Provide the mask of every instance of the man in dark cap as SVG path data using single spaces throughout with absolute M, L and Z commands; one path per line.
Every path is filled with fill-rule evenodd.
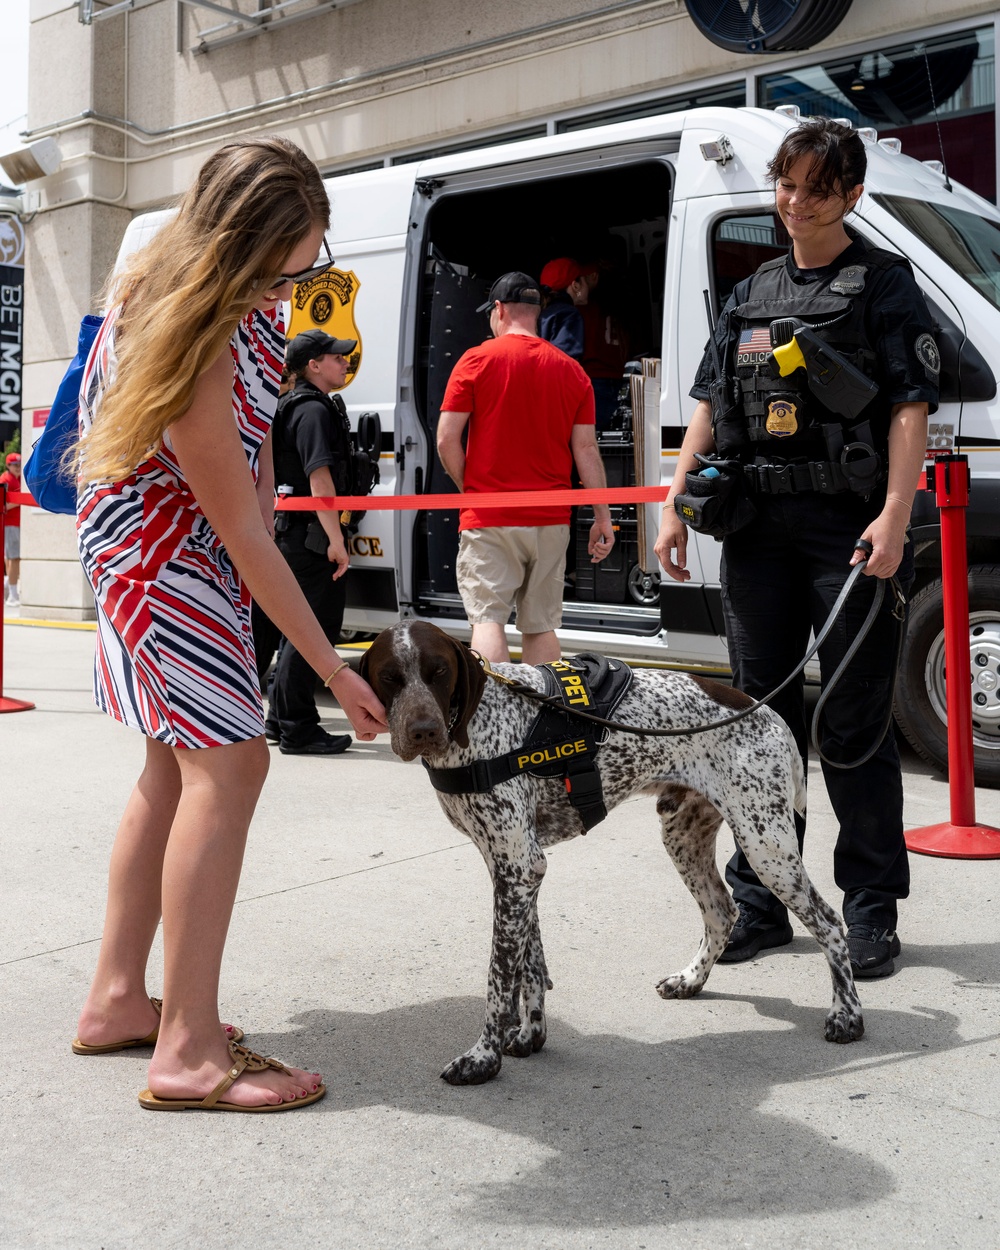
M 280 398 L 272 430 L 275 485 L 280 495 L 330 497 L 349 492 L 351 443 L 349 419 L 342 397 L 328 393 L 345 386 L 349 355 L 357 345 L 355 340 L 336 340 L 318 328 L 298 334 L 287 346 L 285 366 L 296 379 L 293 387 Z M 346 594 L 344 576 L 350 562 L 338 511 L 276 513 L 275 539 L 329 640 L 335 644 L 341 630 Z M 282 754 L 335 755 L 347 750 L 352 740 L 349 735 L 332 735 L 321 729 L 315 698 L 315 673 L 287 639 L 283 639 L 268 690 L 270 708 L 265 732 L 277 740 Z
M 468 492 L 547 491 L 569 488 L 574 462 L 584 488 L 605 488 L 606 478 L 594 430 L 594 396 L 590 381 L 578 363 L 537 334 L 541 297 L 539 284 L 526 274 L 513 271 L 497 279 L 480 311 L 488 312 L 493 338 L 463 354 L 449 378 L 437 429 L 437 448 L 445 470 L 459 488 Z M 509 659 L 504 626 L 516 606 L 524 663 L 544 663 L 561 657 L 556 630 L 561 623 L 563 583 L 571 508 L 566 506 L 524 508 L 461 508 L 461 540 L 456 568 L 460 593 L 472 628 L 472 646 L 491 662 Z M 615 542 L 608 505 L 596 505 L 587 548 L 594 563 L 606 558 Z M 467 450 L 461 440 L 468 425 Z

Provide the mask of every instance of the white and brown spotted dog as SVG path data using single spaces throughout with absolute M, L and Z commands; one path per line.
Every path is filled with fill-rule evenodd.
M 608 810 L 640 792 L 655 795 L 664 845 L 703 913 L 704 936 L 693 962 L 655 987 L 663 998 L 684 998 L 698 993 L 725 947 L 738 913 L 715 867 L 716 832 L 725 818 L 762 882 L 804 923 L 825 952 L 832 972 L 834 1002 L 825 1022 L 825 1038 L 842 1044 L 861 1038 L 864 1028 L 841 920 L 810 883 L 798 850 L 792 810 L 804 811 L 804 781 L 799 755 L 785 723 L 767 707 L 729 726 L 691 737 L 646 737 L 614 730 L 596 755 Z M 528 1056 L 546 1042 L 545 991 L 550 988 L 539 929 L 536 898 L 546 867 L 544 848 L 584 832 L 581 820 L 568 801 L 563 780 L 521 775 L 483 794 L 437 795 L 450 822 L 473 840 L 486 861 L 494 885 L 494 924 L 484 1031 L 474 1046 L 449 1064 L 441 1075 L 452 1084 L 480 1084 L 498 1073 L 503 1055 Z M 408 621 L 381 632 L 365 656 L 361 670 L 387 708 L 392 750 L 405 761 L 420 755 L 435 768 L 459 767 L 514 751 L 524 740 L 539 705 L 488 679 L 473 652 L 428 622 Z M 614 716 L 619 723 L 655 728 L 694 726 L 720 719 L 749 704 L 750 698 L 719 683 L 674 672 L 639 670 Z M 531 665 L 498 665 L 497 671 L 541 691 L 544 679 Z

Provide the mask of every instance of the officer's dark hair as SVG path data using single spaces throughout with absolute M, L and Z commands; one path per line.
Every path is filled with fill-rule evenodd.
M 786 135 L 766 169 L 769 179 L 775 182 L 803 157 L 812 159 L 810 180 L 817 194 L 845 197 L 856 186 L 863 183 L 866 174 L 867 160 L 863 141 L 856 130 L 827 118 L 815 117 L 807 120 Z

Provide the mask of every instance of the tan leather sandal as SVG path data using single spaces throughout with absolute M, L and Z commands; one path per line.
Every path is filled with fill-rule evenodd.
M 155 1045 L 158 1038 L 158 1023 L 149 1034 L 142 1038 L 97 1045 L 89 1045 L 76 1038 L 72 1043 L 73 1053 L 80 1055 L 100 1055 L 133 1048 Z M 238 1026 L 223 1025 L 228 1042 L 239 1043 L 243 1041 L 245 1034 Z M 149 1001 L 159 1016 L 162 1011 L 162 1000 L 151 996 Z
M 159 1110 L 187 1110 L 226 1111 L 252 1113 L 275 1112 L 303 1107 L 322 1099 L 328 1091 L 324 1083 L 315 1091 L 286 1102 L 246 1106 L 222 1100 L 221 1096 L 229 1089 L 244 1071 L 262 1071 L 269 1068 L 279 1071 L 287 1071 L 287 1067 L 275 1058 L 262 1056 L 232 1041 L 228 1047 L 234 1061 L 233 1065 L 211 1093 L 203 1099 L 160 1099 L 147 1089 L 139 1093 L 139 1103 L 144 1109 Z

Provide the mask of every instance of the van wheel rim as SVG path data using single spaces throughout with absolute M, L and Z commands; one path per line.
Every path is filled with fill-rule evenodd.
M 975 746 L 994 751 L 1000 751 L 1000 619 L 991 611 L 970 612 L 969 631 L 973 735 Z M 947 725 L 946 671 L 944 633 L 942 629 L 929 647 L 925 667 L 925 680 L 931 705 L 942 724 Z

